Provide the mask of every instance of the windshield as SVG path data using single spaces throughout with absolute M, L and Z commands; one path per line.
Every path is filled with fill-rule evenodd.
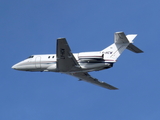
M 35 56 L 30 56 L 27 58 L 33 58 Z

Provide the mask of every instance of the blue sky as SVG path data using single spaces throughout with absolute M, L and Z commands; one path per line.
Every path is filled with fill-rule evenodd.
M 156 0 L 149 1 L 139 0 L 125 0 L 121 1 L 117 0 L 103 0 L 99 1 L 93 0 L 78 0 L 6 0 L 0 0 L 0 17 L 0 54 L 1 58 L 0 81 L 0 119 L 3 120 L 84 120 L 142 120 L 160 120 L 160 86 L 160 75 L 159 71 L 160 65 L 159 48 L 160 42 L 159 38 L 160 34 L 160 17 L 159 13 L 160 9 L 159 5 L 160 1 Z M 112 91 L 90 84 L 83 82 L 79 82 L 76 78 L 59 73 L 35 72 L 22 72 L 11 69 L 12 65 L 24 59 L 33 54 L 51 54 L 56 52 L 56 39 L 59 37 L 66 37 L 73 52 L 93 51 L 102 50 L 113 42 L 113 34 L 118 31 L 123 31 L 127 34 L 138 34 L 135 40 L 135 45 L 145 52 L 142 54 L 136 54 L 126 50 L 118 60 L 112 69 L 89 73 L 94 77 L 106 82 L 120 89 L 116 91 Z

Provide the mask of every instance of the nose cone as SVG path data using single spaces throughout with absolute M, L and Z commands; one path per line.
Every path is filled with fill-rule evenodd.
M 18 63 L 13 65 L 11 68 L 17 70 L 21 70 L 22 66 L 22 62 L 20 62 Z
M 16 64 L 11 67 L 11 68 L 16 70 L 17 69 L 17 65 Z
M 24 60 L 12 66 L 11 68 L 17 70 L 23 71 L 27 71 L 28 69 L 28 65 L 27 67 L 28 63 L 26 60 Z

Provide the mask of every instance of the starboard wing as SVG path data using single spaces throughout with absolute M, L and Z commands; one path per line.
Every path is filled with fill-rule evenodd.
M 97 79 L 92 77 L 86 72 L 80 72 L 76 73 L 69 73 L 69 75 L 71 75 L 80 79 L 80 80 L 88 82 L 102 87 L 105 88 L 112 90 L 116 90 L 119 88 L 117 88 L 102 81 L 100 81 Z
M 61 38 L 57 39 L 57 68 L 58 68 L 60 72 L 69 72 L 79 70 L 81 69 L 78 63 L 73 55 L 69 46 L 65 38 Z

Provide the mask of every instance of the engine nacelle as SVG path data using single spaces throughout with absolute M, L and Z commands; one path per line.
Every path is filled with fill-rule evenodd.
M 100 52 L 82 52 L 78 54 L 78 58 L 81 59 L 103 59 L 103 54 Z

